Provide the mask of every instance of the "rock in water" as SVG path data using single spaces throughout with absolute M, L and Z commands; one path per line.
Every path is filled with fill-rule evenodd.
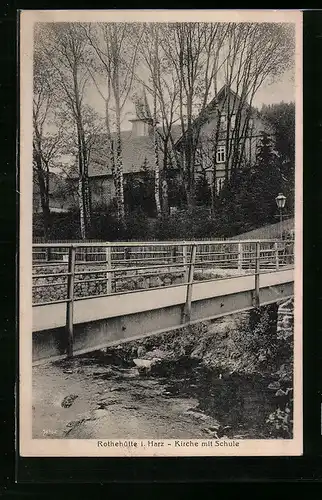
M 78 395 L 72 394 L 67 396 L 63 399 L 61 405 L 63 408 L 68 408 L 72 405 L 76 398 L 78 398 Z
M 155 359 L 160 360 L 168 358 L 169 356 L 166 352 L 159 349 L 154 349 L 154 350 L 146 352 L 143 357 L 144 357 L 144 359 L 152 360 Z
M 133 360 L 139 372 L 139 374 L 144 375 L 151 374 L 152 370 L 153 372 L 154 367 L 159 366 L 161 360 L 157 358 L 149 359 L 138 359 L 138 358 Z
M 136 366 L 140 369 L 140 368 L 144 369 L 149 370 L 151 369 L 152 365 L 156 363 L 156 360 L 154 359 L 135 359 L 133 360 Z
M 146 352 L 146 348 L 143 346 L 139 346 L 137 349 L 137 356 L 138 358 L 142 358 L 144 357 Z

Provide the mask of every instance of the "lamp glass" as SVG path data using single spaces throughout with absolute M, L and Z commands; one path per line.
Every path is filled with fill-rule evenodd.
M 278 207 L 279 208 L 281 209 L 285 207 L 286 198 L 282 193 L 278 193 L 280 194 L 276 197 L 276 203 Z

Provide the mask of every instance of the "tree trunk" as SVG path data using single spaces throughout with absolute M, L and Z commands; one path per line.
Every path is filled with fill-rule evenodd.
M 154 110 L 153 125 L 154 147 L 154 154 L 155 160 L 154 171 L 155 175 L 154 176 L 154 191 L 155 201 L 156 207 L 157 217 L 160 218 L 162 214 L 161 210 L 160 189 L 160 177 L 159 154 L 159 147 L 157 131 L 156 105 L 156 94 L 154 91 Z
M 159 219 L 161 216 L 161 210 L 160 189 L 160 170 L 159 166 L 158 147 L 158 143 L 156 131 L 154 133 L 154 143 L 155 165 L 155 174 L 154 191 L 157 216 Z
M 192 97 L 190 93 L 187 96 L 187 139 L 185 145 L 185 160 L 187 176 L 187 202 L 190 209 L 195 205 L 195 182 L 193 154 L 193 142 L 192 119 Z
M 116 161 L 115 172 L 117 188 L 117 193 L 118 219 L 121 227 L 125 227 L 125 219 L 124 196 L 123 173 L 122 151 L 121 132 L 120 124 L 121 118 L 120 98 L 119 79 L 119 61 L 118 56 L 116 53 L 117 42 L 115 38 L 115 32 L 113 37 L 114 43 L 114 69 L 112 83 L 113 90 L 114 94 L 115 104 L 116 132 Z
M 158 29 L 159 28 L 155 27 L 154 36 L 154 50 L 153 73 L 153 127 L 154 149 L 155 164 L 154 169 L 155 174 L 154 191 L 155 203 L 156 207 L 157 217 L 160 218 L 162 214 L 161 210 L 160 191 L 160 177 L 159 154 L 159 147 L 157 131 L 157 88 L 156 84 L 158 76 Z
M 163 214 L 168 215 L 169 213 L 168 191 L 168 185 L 166 180 L 165 177 L 162 181 L 161 187 L 162 191 L 162 210 Z
M 86 239 L 86 232 L 85 215 L 84 211 L 83 194 L 83 183 L 81 177 L 79 177 L 78 186 L 78 198 L 79 202 L 80 218 L 80 231 L 81 239 Z
M 38 184 L 39 188 L 41 205 L 42 211 L 42 215 L 44 235 L 45 239 L 47 240 L 49 236 L 50 224 L 50 217 L 49 198 L 48 194 L 49 190 L 48 182 L 49 180 L 47 177 L 47 182 L 45 181 L 44 176 L 43 165 L 40 153 L 39 152 L 35 152 L 34 156 L 36 167 Z
M 118 205 L 118 192 L 117 181 L 115 163 L 114 147 L 114 143 L 112 137 L 110 128 L 109 111 L 108 104 L 108 100 L 106 100 L 105 105 L 105 122 L 107 134 L 108 148 L 108 152 L 109 164 L 111 168 L 112 176 L 114 184 L 115 190 L 115 194 L 116 202 Z
M 75 105 L 73 111 L 76 124 L 78 148 L 79 177 L 80 181 L 78 195 L 81 196 L 80 207 L 80 222 L 82 239 L 85 239 L 89 235 L 87 234 L 91 223 L 91 201 L 88 177 L 87 152 L 85 137 L 85 132 L 83 126 L 82 106 L 78 81 L 78 76 L 79 66 L 78 61 L 74 61 L 72 68 L 75 101 Z
M 79 178 L 78 194 L 79 200 L 80 216 L 80 220 L 81 238 L 85 240 L 87 236 L 88 222 L 88 206 L 87 191 L 85 171 L 85 165 L 83 151 L 81 136 L 80 125 L 81 124 L 77 123 L 78 145 L 78 156 Z
M 125 217 L 124 198 L 123 175 L 122 152 L 121 134 L 119 114 L 117 120 L 116 145 L 116 166 L 115 170 L 117 189 L 118 216 L 119 221 L 122 226 L 125 224 Z

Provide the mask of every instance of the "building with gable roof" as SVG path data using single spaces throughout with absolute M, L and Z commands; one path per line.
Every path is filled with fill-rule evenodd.
M 217 94 L 197 117 L 192 124 L 193 133 L 198 133 L 198 144 L 196 151 L 194 164 L 195 176 L 205 175 L 210 185 L 219 193 L 223 186 L 225 176 L 229 175 L 234 167 L 233 162 L 238 149 L 243 162 L 254 163 L 258 142 L 263 132 L 273 136 L 274 132 L 271 125 L 265 121 L 258 111 L 247 103 L 246 99 L 239 96 L 225 84 Z M 143 178 L 144 168 L 153 171 L 155 159 L 153 136 L 153 125 L 152 118 L 145 92 L 135 100 L 135 115 L 130 121 L 132 125 L 131 130 L 121 131 L 123 173 L 125 184 L 130 174 L 138 179 Z M 107 137 L 104 133 L 98 135 L 92 147 L 88 169 L 93 203 L 110 203 L 115 196 L 115 190 L 112 172 L 107 155 L 108 149 L 106 145 Z M 185 144 L 185 138 L 180 125 L 174 125 L 171 129 L 172 138 L 179 155 L 182 154 Z M 70 196 L 64 203 L 64 209 L 73 207 L 77 205 L 77 196 Z M 75 194 L 77 191 L 77 182 L 78 176 L 77 167 L 74 166 L 69 177 L 75 179 Z M 163 165 L 162 148 L 159 149 L 159 162 L 161 170 Z
M 224 85 L 216 95 L 194 121 L 192 125 L 192 134 L 196 134 L 196 150 L 194 166 L 196 176 L 203 174 L 207 179 L 210 186 L 214 186 L 217 195 L 223 187 L 225 177 L 229 178 L 233 169 L 246 164 L 253 164 L 256 159 L 256 154 L 259 141 L 264 133 L 272 137 L 274 136 L 274 128 L 261 115 L 259 111 L 248 104 L 246 98 L 240 98 L 228 85 Z M 184 135 L 177 141 L 176 146 L 179 151 L 184 148 Z

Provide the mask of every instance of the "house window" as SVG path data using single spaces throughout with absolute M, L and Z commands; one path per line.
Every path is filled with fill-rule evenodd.
M 235 128 L 236 119 L 236 115 L 234 113 L 231 117 L 231 123 L 230 121 L 231 125 L 231 129 L 234 130 Z
M 226 150 L 225 146 L 220 146 L 217 148 L 216 155 L 216 163 L 225 163 L 226 159 Z

